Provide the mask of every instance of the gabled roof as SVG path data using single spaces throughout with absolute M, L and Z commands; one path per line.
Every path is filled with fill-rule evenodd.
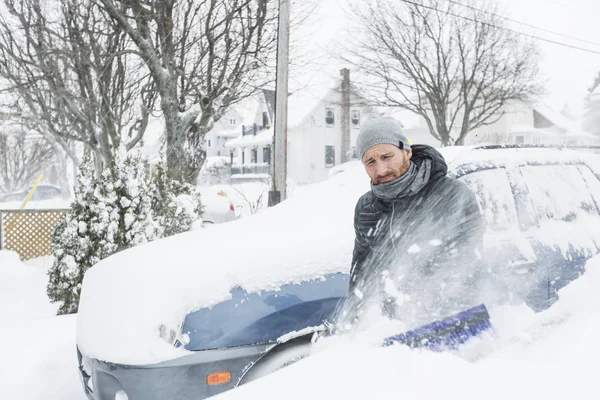
M 533 109 L 559 129 L 566 131 L 577 131 L 581 130 L 580 123 L 576 121 L 570 119 L 543 103 L 540 103 L 533 106 Z
M 252 134 L 240 135 L 235 138 L 228 141 L 224 145 L 229 148 L 247 147 L 254 146 L 271 144 L 273 142 L 274 130 L 272 126 L 271 128 L 262 130 L 255 135 Z
M 321 83 L 317 83 L 306 87 L 291 94 L 288 98 L 288 129 L 301 124 L 305 119 L 332 90 L 336 90 L 341 86 L 341 82 L 340 78 L 333 78 Z

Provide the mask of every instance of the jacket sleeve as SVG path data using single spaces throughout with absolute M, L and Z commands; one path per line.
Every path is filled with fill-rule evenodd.
M 371 249 L 361 229 L 359 209 L 359 202 L 355 208 L 354 223 L 355 236 L 354 247 L 352 257 L 352 262 L 350 272 L 350 286 L 349 284 L 350 295 L 352 295 L 357 285 L 362 278 L 364 270 L 364 264 L 370 253 Z

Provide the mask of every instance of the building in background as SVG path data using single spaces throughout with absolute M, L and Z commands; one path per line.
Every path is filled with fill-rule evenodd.
M 492 124 L 478 128 L 469 133 L 465 141 L 466 145 L 492 144 L 554 145 L 587 146 L 600 144 L 598 137 L 582 129 L 581 121 L 572 119 L 554 110 L 543 103 L 537 104 L 523 104 L 507 107 L 506 112 L 500 119 Z
M 291 94 L 288 99 L 287 168 L 288 178 L 299 184 L 319 182 L 327 178 L 332 167 L 351 160 L 355 157 L 355 149 L 356 137 L 362 122 L 373 115 L 373 109 L 361 103 L 352 88 L 348 69 L 341 69 L 339 78 L 327 85 L 304 88 Z M 269 178 L 271 171 L 274 136 L 273 128 L 244 130 L 240 135 L 224 144 L 233 152 L 232 170 L 236 179 Z
M 271 128 L 273 119 L 273 111 L 274 91 L 262 90 L 255 94 L 246 98 L 231 106 L 227 112 L 217 121 L 214 124 L 213 129 L 205 135 L 205 148 L 207 153 L 207 157 L 231 157 L 231 148 L 225 146 L 226 142 L 233 138 L 250 133 L 252 134 L 256 131 L 260 131 Z

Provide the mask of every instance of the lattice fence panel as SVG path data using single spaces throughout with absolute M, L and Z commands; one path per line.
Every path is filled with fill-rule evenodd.
M 0 211 L 1 224 L 2 228 L 2 249 L 12 250 L 18 253 L 23 261 L 52 254 L 51 240 L 54 228 L 65 216 L 69 210 L 8 210 L 6 211 Z

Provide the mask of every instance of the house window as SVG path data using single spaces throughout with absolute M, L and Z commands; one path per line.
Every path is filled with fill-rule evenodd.
M 236 125 L 236 119 L 234 118 L 230 118 L 229 120 L 229 124 L 232 125 Z
M 241 152 L 242 164 L 245 164 L 245 149 L 241 148 L 240 150 Z
M 207 146 L 208 148 L 212 148 L 212 143 L 211 139 L 208 139 L 207 142 Z
M 325 146 L 325 167 L 333 167 L 335 164 L 335 147 L 333 146 Z
M 251 149 L 251 163 L 257 163 L 257 150 L 258 149 L 255 148 Z
M 266 163 L 270 164 L 271 162 L 271 150 L 270 146 L 268 146 L 263 148 L 263 162 Z
M 263 112 L 262 115 L 262 123 L 264 128 L 268 128 L 270 127 L 270 123 L 269 119 L 268 112 Z
M 360 127 L 360 111 L 358 110 L 352 110 L 351 115 L 351 122 L 353 127 L 356 128 Z
M 334 126 L 335 122 L 335 113 L 333 108 L 326 108 L 325 111 L 325 120 L 326 126 Z
M 524 144 L 524 136 L 522 135 L 518 135 L 520 136 L 515 136 L 515 144 Z

